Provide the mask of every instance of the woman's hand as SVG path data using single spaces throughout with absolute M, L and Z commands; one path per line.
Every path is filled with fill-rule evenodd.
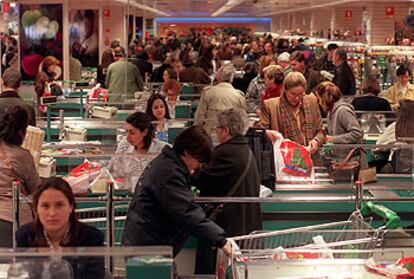
M 326 143 L 332 143 L 333 141 L 333 137 L 329 135 L 326 135 Z
M 266 130 L 266 134 L 269 139 L 273 142 L 275 142 L 279 137 L 278 132 L 274 130 Z
M 260 109 L 256 109 L 256 116 L 260 118 L 262 114 L 262 110 Z
M 232 247 L 229 241 L 227 241 L 225 245 L 221 248 L 223 251 L 227 256 L 231 256 L 232 252 Z
M 313 154 L 318 150 L 318 141 L 315 139 L 311 139 L 313 140 L 309 141 L 309 145 L 308 146 L 310 150 L 310 153 Z

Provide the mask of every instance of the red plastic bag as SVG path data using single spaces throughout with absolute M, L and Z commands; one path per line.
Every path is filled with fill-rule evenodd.
M 278 138 L 274 144 L 274 156 L 276 179 L 277 182 L 290 183 L 297 183 L 304 182 L 309 183 L 314 181 L 314 170 L 310 152 L 307 147 L 301 145 L 288 139 L 284 139 L 282 135 L 278 132 Z
M 48 112 L 47 111 L 47 106 L 45 105 L 40 105 L 40 111 L 44 113 Z M 50 93 L 50 89 L 48 92 L 46 91 L 43 93 L 41 97 L 46 97 L 53 96 L 51 92 Z
M 89 161 L 85 160 L 85 162 L 70 170 L 69 175 L 72 176 L 77 177 L 87 173 L 94 173 L 98 171 L 100 171 L 101 167 L 97 165 L 90 164 Z
M 284 140 L 280 146 L 280 151 L 282 155 L 285 165 L 282 169 L 282 171 L 288 174 L 295 176 L 310 177 L 312 170 L 313 165 L 310 153 L 308 149 L 301 145 L 297 143 L 290 140 Z
M 401 258 L 394 263 L 376 263 L 372 258 L 368 260 L 366 266 L 368 270 L 385 276 L 389 278 L 406 279 L 414 278 L 414 257 L 409 257 L 405 258 Z

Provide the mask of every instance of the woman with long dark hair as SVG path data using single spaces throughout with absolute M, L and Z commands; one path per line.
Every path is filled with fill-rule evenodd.
M 152 94 L 148 100 L 147 104 L 146 113 L 150 116 L 152 121 L 155 121 L 156 133 L 157 137 L 161 140 L 168 142 L 167 132 L 168 128 L 167 129 L 166 121 L 171 118 L 168 105 L 166 99 L 162 95 L 158 94 Z
M 29 116 L 27 110 L 19 106 L 8 107 L 4 113 L 0 113 L 0 236 L 0 247 L 12 247 L 12 183 L 17 180 L 21 182 L 24 190 L 30 195 L 40 183 L 40 179 L 32 156 L 27 150 L 21 147 L 25 137 L 29 120 Z M 20 209 L 20 217 L 22 222 L 27 222 L 31 220 L 31 216 L 30 209 L 27 205 L 23 204 Z
M 135 188 L 138 179 L 151 160 L 160 153 L 163 148 L 167 143 L 161 141 L 156 138 L 156 128 L 151 122 L 151 117 L 145 113 L 141 112 L 135 112 L 127 117 L 125 131 L 126 129 L 126 136 L 119 142 L 116 153 L 126 155 L 123 157 L 115 157 L 111 162 L 110 166 L 111 172 L 115 177 L 124 179 L 127 188 L 133 192 Z
M 66 181 L 58 177 L 52 177 L 43 181 L 33 194 L 33 206 L 35 214 L 35 220 L 31 223 L 26 224 L 19 228 L 16 234 L 17 243 L 17 247 L 47 247 L 55 249 L 62 247 L 70 247 L 103 246 L 104 242 L 104 234 L 96 228 L 93 227 L 79 221 L 75 213 L 76 203 L 71 187 Z M 103 278 L 105 273 L 103 260 L 95 257 L 89 257 L 85 259 L 66 259 L 71 263 L 74 274 L 74 278 Z
M 35 213 L 35 220 L 31 223 L 22 226 L 17 233 L 17 247 L 48 247 L 52 248 L 65 247 L 92 246 L 102 246 L 104 239 L 103 233 L 97 229 L 80 222 L 77 218 L 75 212 L 76 202 L 71 188 L 67 182 L 61 178 L 57 177 L 52 177 L 43 181 L 33 194 L 33 206 Z

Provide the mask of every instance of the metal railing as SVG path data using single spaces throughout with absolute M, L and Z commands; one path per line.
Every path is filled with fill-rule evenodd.
M 342 188 L 348 190 L 353 189 L 353 194 L 310 194 L 289 194 L 267 197 L 196 197 L 195 200 L 198 203 L 277 203 L 281 202 L 294 203 L 298 202 L 303 203 L 330 203 L 334 202 L 351 203 L 355 204 L 355 210 L 360 210 L 362 203 L 370 201 L 377 202 L 384 202 L 388 201 L 399 202 L 410 202 L 414 201 L 414 197 L 376 197 L 364 194 L 364 190 L 367 190 L 362 182 L 356 182 L 353 187 L 348 187 Z M 117 222 L 122 224 L 126 219 L 126 214 L 118 214 L 123 212 L 117 212 L 118 208 L 126 211 L 127 205 L 125 204 L 132 200 L 132 196 L 116 196 L 113 183 L 108 183 L 105 196 L 87 197 L 76 197 L 76 203 L 87 202 L 94 202 L 105 203 L 105 207 L 98 207 L 90 208 L 91 211 L 96 210 L 105 211 L 105 216 L 93 218 L 82 218 L 79 220 L 93 223 L 102 222 L 105 224 L 106 246 L 110 247 L 118 244 L 115 237 L 117 232 L 123 229 L 115 224 Z M 28 197 L 23 195 L 20 191 L 21 184 L 18 182 L 13 182 L 13 247 L 16 247 L 16 232 L 19 226 L 19 210 L 21 201 L 28 202 Z M 79 209 L 75 211 L 79 213 L 88 211 L 88 209 Z M 307 190 L 313 190 L 310 186 Z M 116 203 L 124 203 L 117 206 Z M 387 188 L 388 191 L 393 188 Z

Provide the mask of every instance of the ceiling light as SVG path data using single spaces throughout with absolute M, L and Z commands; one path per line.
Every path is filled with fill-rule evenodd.
M 225 5 L 221 7 L 212 14 L 210 15 L 213 17 L 217 17 L 217 16 L 222 14 L 232 9 L 242 3 L 246 1 L 247 0 L 228 0 L 228 1 Z
M 130 5 L 134 7 L 138 8 L 155 13 L 155 14 L 159 14 L 167 17 L 171 16 L 171 15 L 167 13 L 152 7 L 142 4 L 138 3 L 134 1 L 124 0 L 114 0 L 121 3 Z
M 266 16 L 282 14 L 296 12 L 304 10 L 316 9 L 317 8 L 322 8 L 344 4 L 354 2 L 360 2 L 360 0 L 342 0 L 338 1 L 333 1 L 329 3 L 319 4 L 314 5 L 309 2 L 309 6 L 306 6 L 302 4 L 300 5 L 301 7 L 289 9 L 284 10 L 282 9 L 276 12 L 270 12 L 262 14 L 260 15 L 262 16 Z

